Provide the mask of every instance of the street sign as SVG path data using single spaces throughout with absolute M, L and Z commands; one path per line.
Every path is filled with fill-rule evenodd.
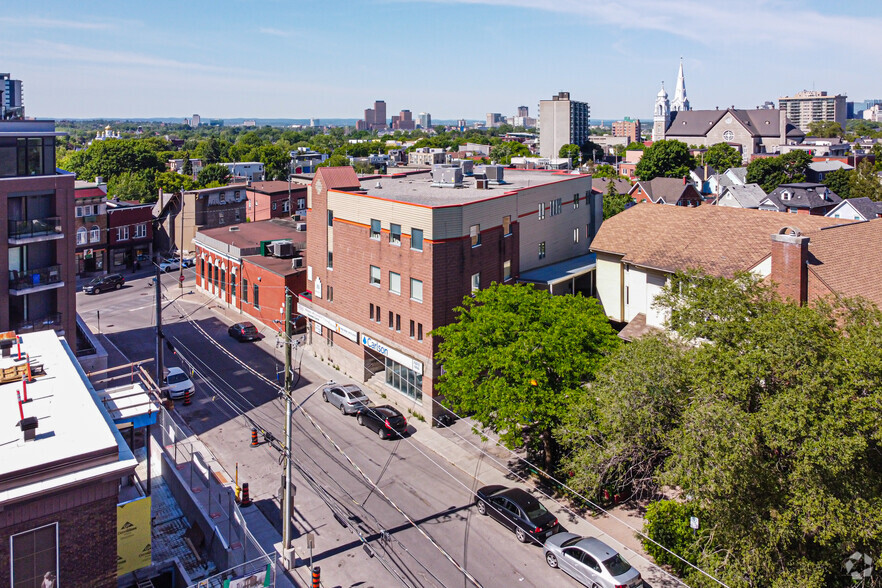
M 307 546 L 310 550 L 314 548 L 314 539 L 315 537 L 313 533 L 307 533 Z
M 695 530 L 699 529 L 699 521 L 698 517 L 692 516 L 690 518 L 690 527 Z

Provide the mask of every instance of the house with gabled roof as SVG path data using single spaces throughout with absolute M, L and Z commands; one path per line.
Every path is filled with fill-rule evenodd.
M 649 330 L 664 328 L 666 316 L 652 305 L 669 278 L 676 271 L 700 269 L 711 275 L 732 278 L 739 272 L 748 271 L 776 283 L 782 296 L 801 303 L 832 294 L 846 296 L 862 294 L 882 308 L 882 257 L 867 255 L 877 241 L 882 248 L 882 219 L 861 223 L 814 215 L 782 216 L 755 210 L 716 206 L 686 207 L 654 206 L 637 204 L 604 222 L 590 247 L 596 255 L 596 295 L 610 320 L 625 326 L 620 336 L 629 340 Z M 864 289 L 859 283 L 870 283 Z
M 747 167 L 728 168 L 725 172 L 710 176 L 708 183 L 711 193 L 721 195 L 724 188 L 735 185 L 745 185 L 747 182 L 746 178 L 747 174 Z
M 844 199 L 826 214 L 826 217 L 859 220 L 864 221 L 882 217 L 882 202 L 873 201 L 866 197 L 858 198 Z
M 822 182 L 829 173 L 843 169 L 850 172 L 854 167 L 839 160 L 827 160 L 825 161 L 812 161 L 808 166 L 805 173 L 808 182 Z
M 743 185 L 736 185 L 725 187 L 716 203 L 719 206 L 724 206 L 737 208 L 758 209 L 760 204 L 767 196 L 760 186 L 754 183 Z
M 646 202 L 678 206 L 699 206 L 704 201 L 701 193 L 685 178 L 665 178 L 659 177 L 651 180 L 637 182 L 628 193 L 637 203 Z
M 824 215 L 842 201 L 840 197 L 823 184 L 803 182 L 801 183 L 781 184 L 760 202 L 759 210 L 785 212 L 796 214 Z

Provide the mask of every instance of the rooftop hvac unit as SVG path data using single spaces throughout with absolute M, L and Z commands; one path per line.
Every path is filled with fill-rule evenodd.
M 476 185 L 477 189 L 481 190 L 489 188 L 488 187 L 488 183 L 486 178 L 484 177 L 480 177 L 476 179 Z
M 289 258 L 294 255 L 294 247 L 292 241 L 276 241 L 271 244 L 273 257 Z
M 463 183 L 463 175 L 462 170 L 459 166 L 443 164 L 445 165 L 434 165 L 432 172 L 433 179 L 432 186 L 439 187 L 462 187 Z
M 470 176 L 474 175 L 474 160 L 467 160 L 459 159 L 454 161 L 462 170 L 463 174 L 466 176 Z
M 296 231 L 301 232 L 305 232 L 306 230 L 306 222 L 299 222 L 297 223 L 296 224 Z
M 504 167 L 501 165 L 487 165 L 483 167 L 489 183 L 492 184 L 504 184 Z
M 303 267 L 303 258 L 301 257 L 295 257 L 293 258 L 292 259 L 292 268 L 299 268 Z

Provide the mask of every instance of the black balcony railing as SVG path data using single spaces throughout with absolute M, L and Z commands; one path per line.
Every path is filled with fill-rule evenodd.
M 24 271 L 10 270 L 9 275 L 9 289 L 19 291 L 31 289 L 50 284 L 61 282 L 61 268 L 60 264 L 37 269 Z
M 62 235 L 61 221 L 60 217 L 48 217 L 44 218 L 27 220 L 8 220 L 8 237 L 11 239 L 23 239 L 53 235 Z
M 41 331 L 53 329 L 58 329 L 62 328 L 62 313 L 50 313 L 41 318 L 25 320 L 13 321 L 10 327 L 17 333 L 21 333 Z

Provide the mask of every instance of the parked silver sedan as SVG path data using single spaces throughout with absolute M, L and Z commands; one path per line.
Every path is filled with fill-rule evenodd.
M 370 401 L 360 388 L 354 385 L 344 385 L 332 384 L 323 388 L 322 396 L 325 402 L 329 402 L 340 410 L 342 414 L 355 414 L 360 409 L 370 405 Z
M 583 537 L 565 532 L 553 535 L 545 542 L 544 547 L 546 562 L 551 568 L 559 568 L 584 585 L 594 588 L 636 588 L 644 585 L 639 572 L 635 569 L 612 548 L 599 539 L 592 537 Z

